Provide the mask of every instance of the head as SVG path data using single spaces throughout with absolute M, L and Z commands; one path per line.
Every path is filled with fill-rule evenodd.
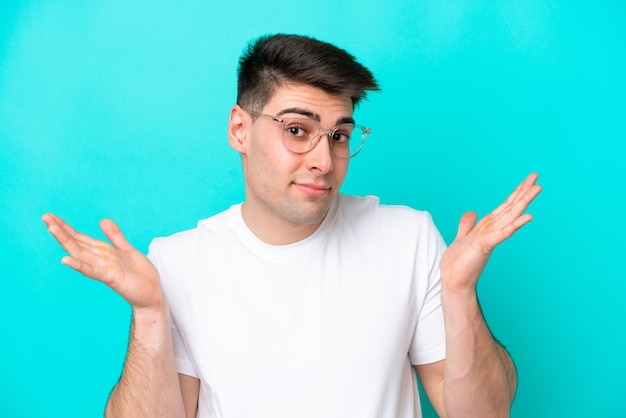
M 311 234 L 318 227 L 338 193 L 347 172 L 348 159 L 338 157 L 331 152 L 330 138 L 320 141 L 308 152 L 298 153 L 289 150 L 283 143 L 283 126 L 273 117 L 267 115 L 274 115 L 285 120 L 292 118 L 307 118 L 315 121 L 322 131 L 329 132 L 337 125 L 353 120 L 354 107 L 365 97 L 368 90 L 379 90 L 371 73 L 346 52 L 332 45 L 307 37 L 291 35 L 276 35 L 261 38 L 251 43 L 240 59 L 238 74 L 238 101 L 231 111 L 228 131 L 230 145 L 241 154 L 246 191 L 246 200 L 242 208 L 243 219 L 255 234 L 267 243 L 282 244 L 301 239 Z
M 351 98 L 354 107 L 367 96 L 367 91 L 378 91 L 379 87 L 371 72 L 357 61 L 354 57 L 345 51 L 330 44 L 306 36 L 280 34 L 261 37 L 249 44 L 239 60 L 237 103 L 243 108 L 260 111 L 270 99 L 278 87 L 291 83 L 302 84 L 316 87 L 330 94 L 345 96 Z

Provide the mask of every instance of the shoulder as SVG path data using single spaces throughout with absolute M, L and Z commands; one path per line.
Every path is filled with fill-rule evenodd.
M 390 226 L 399 225 L 406 227 L 410 224 L 415 226 L 428 227 L 434 226 L 431 214 L 427 211 L 419 210 L 403 205 L 392 205 L 382 204 L 377 196 L 362 196 L 346 195 L 342 194 L 339 198 L 339 210 L 341 214 L 350 216 L 350 219 L 358 220 L 362 218 L 367 219 L 375 223 L 382 223 Z
M 429 212 L 412 208 L 404 205 L 391 205 L 381 204 L 379 198 L 375 196 L 369 196 L 359 197 L 341 194 L 339 203 L 338 226 L 340 233 L 345 234 L 355 235 L 362 245 L 366 242 L 372 243 L 379 248 L 385 248 L 389 249 L 397 254 L 403 248 L 409 251 L 418 248 L 422 250 L 434 250 L 434 254 L 440 253 L 445 249 L 446 245 Z
M 154 238 L 150 244 L 149 248 L 149 252 L 152 253 L 166 251 L 170 249 L 185 247 L 189 245 L 195 241 L 198 234 L 198 227 L 195 228 L 175 233 L 169 236 Z
M 234 215 L 239 205 L 235 205 L 224 211 L 205 219 L 198 221 L 195 228 L 190 229 L 178 232 L 168 236 L 154 238 L 150 244 L 149 249 L 149 256 L 153 262 L 157 261 L 163 257 L 181 260 L 195 252 L 202 241 L 206 241 L 203 237 L 211 236 L 215 237 L 220 235 L 224 229 L 228 229 L 233 223 Z

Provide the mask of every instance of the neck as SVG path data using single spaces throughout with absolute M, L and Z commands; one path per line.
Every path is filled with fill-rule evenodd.
M 319 227 L 324 219 L 314 223 L 302 223 L 294 222 L 284 219 L 276 219 L 276 217 L 268 214 L 264 216 L 257 211 L 251 210 L 249 202 L 244 202 L 241 207 L 241 213 L 243 220 L 246 225 L 255 236 L 265 243 L 271 245 L 288 245 L 302 240 L 312 235 Z

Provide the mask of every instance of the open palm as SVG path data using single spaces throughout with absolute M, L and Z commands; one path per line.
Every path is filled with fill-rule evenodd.
M 530 174 L 505 201 L 492 212 L 476 223 L 477 214 L 473 212 L 468 212 L 463 215 L 460 221 L 456 238 L 443 255 L 440 263 L 442 283 L 450 289 L 457 290 L 467 290 L 475 288 L 479 277 L 495 247 L 510 237 L 519 229 L 533 218 L 530 214 L 523 214 L 527 207 L 541 191 L 541 187 L 536 184 L 538 174 Z
M 164 299 L 160 285 L 159 276 L 150 260 L 128 243 L 121 231 L 115 223 L 107 219 L 103 220 L 100 224 L 101 229 L 113 245 L 107 243 L 88 236 L 75 230 L 56 215 L 46 214 L 41 218 L 47 226 L 49 231 L 69 255 L 62 259 L 63 263 L 86 276 L 104 283 L 119 294 L 136 309 L 160 309 L 164 303 Z

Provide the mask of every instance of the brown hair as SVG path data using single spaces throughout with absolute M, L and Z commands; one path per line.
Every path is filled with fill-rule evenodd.
M 290 82 L 301 83 L 319 88 L 329 93 L 350 96 L 355 107 L 366 95 L 367 91 L 376 91 L 380 89 L 371 72 L 346 51 L 328 43 L 307 36 L 278 34 L 263 36 L 251 42 L 239 59 L 237 103 L 242 107 L 260 111 L 271 98 L 276 88 Z

